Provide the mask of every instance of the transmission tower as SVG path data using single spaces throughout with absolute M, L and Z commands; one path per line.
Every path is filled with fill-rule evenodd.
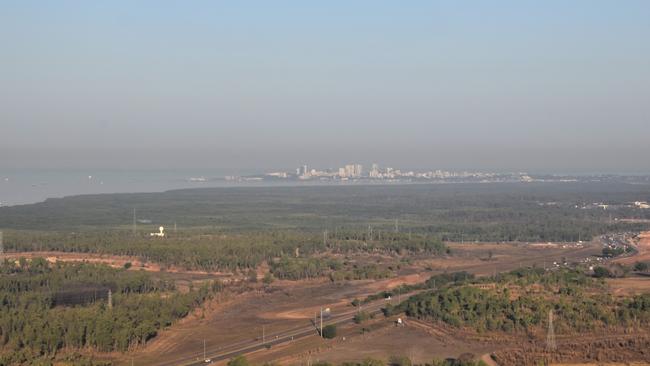
M 553 322 L 554 316 L 552 308 L 550 311 L 549 309 L 548 329 L 546 343 L 546 351 L 549 352 L 553 352 L 557 350 L 556 338 L 555 335 Z

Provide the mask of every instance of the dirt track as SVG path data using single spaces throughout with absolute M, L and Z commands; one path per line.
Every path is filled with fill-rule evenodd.
M 638 240 L 635 245 L 637 249 L 638 253 L 632 256 L 614 260 L 614 262 L 629 265 L 633 264 L 640 261 L 650 261 L 650 232 L 643 232 L 638 235 Z

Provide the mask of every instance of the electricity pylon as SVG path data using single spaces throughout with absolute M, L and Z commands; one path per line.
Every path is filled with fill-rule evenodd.
M 549 310 L 548 329 L 546 343 L 546 351 L 549 352 L 553 352 L 557 350 L 557 346 L 553 322 L 554 317 L 553 310 L 551 309 Z

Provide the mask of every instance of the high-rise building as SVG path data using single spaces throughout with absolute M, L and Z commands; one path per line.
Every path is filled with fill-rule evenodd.
M 369 177 L 374 178 L 379 178 L 380 176 L 379 166 L 377 163 L 373 163 L 372 166 L 372 167 L 369 173 Z
M 355 170 L 354 168 L 355 175 L 353 176 L 357 177 L 361 177 L 363 172 L 362 165 L 358 164 L 355 164 Z

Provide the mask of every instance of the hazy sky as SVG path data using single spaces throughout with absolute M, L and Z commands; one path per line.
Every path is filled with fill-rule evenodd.
M 117 166 L 191 166 L 267 168 L 291 167 L 303 163 L 333 166 L 352 161 L 383 163 L 408 167 L 545 171 L 650 172 L 650 1 L 457 1 L 32 1 L 20 0 L 0 2 L 0 167 L 21 165 L 57 167 L 97 165 Z

